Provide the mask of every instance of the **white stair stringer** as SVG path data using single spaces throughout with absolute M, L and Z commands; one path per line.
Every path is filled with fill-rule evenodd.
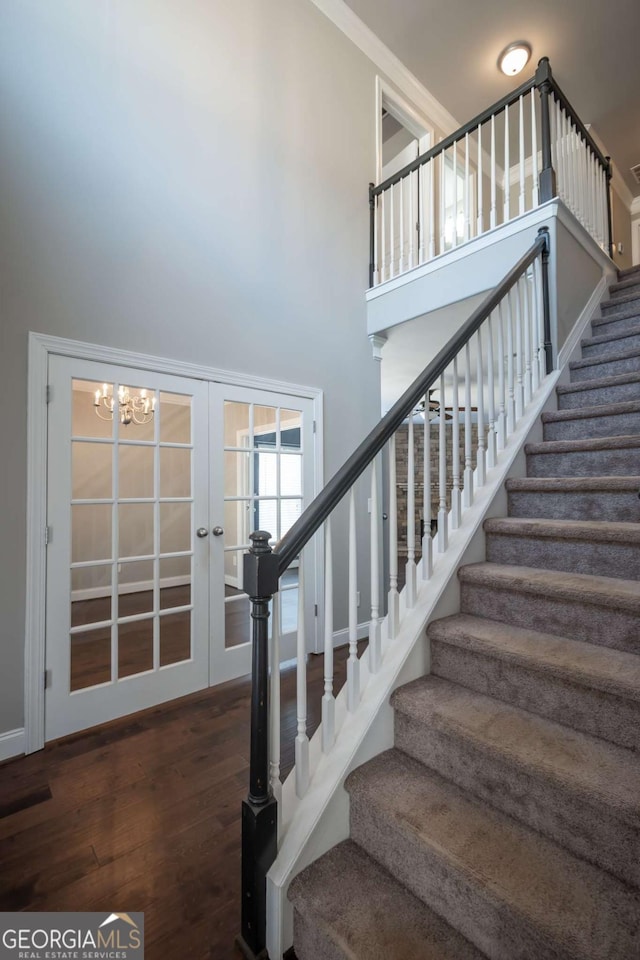
M 429 672 L 428 647 L 424 632 L 430 620 L 454 611 L 458 588 L 456 572 L 460 564 L 472 562 L 480 544 L 477 560 L 484 556 L 483 521 L 489 516 L 505 514 L 500 505 L 506 478 L 524 474 L 521 452 L 525 443 L 533 441 L 539 434 L 541 412 L 556 409 L 555 388 L 562 376 L 562 369 L 554 371 L 543 381 L 516 429 L 498 456 L 496 466 L 488 470 L 484 486 L 476 488 L 472 507 L 467 510 L 458 529 L 450 533 L 448 550 L 443 554 L 437 554 L 431 579 L 423 582 L 418 568 L 418 591 L 414 609 L 407 610 L 401 593 L 401 624 L 394 642 L 383 640 L 383 654 L 379 672 L 369 674 L 366 655 L 362 659 L 361 672 L 362 695 L 358 710 L 347 715 L 345 685 L 337 696 L 335 717 L 336 737 L 332 750 L 326 756 L 321 750 L 321 727 L 315 732 L 310 745 L 310 785 L 302 800 L 295 795 L 295 775 L 288 776 L 282 791 L 282 827 L 278 855 L 267 877 L 267 948 L 270 957 L 280 959 L 293 940 L 293 909 L 286 896 L 290 880 L 306 866 L 349 835 L 349 800 L 343 784 L 352 770 L 393 745 L 393 712 L 388 701 L 395 688 Z M 592 317 L 595 297 L 591 297 L 573 332 L 577 342 Z M 388 634 L 383 620 L 383 638 Z

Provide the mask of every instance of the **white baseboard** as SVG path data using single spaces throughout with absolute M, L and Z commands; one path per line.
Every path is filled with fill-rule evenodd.
M 0 733 L 0 762 L 25 754 L 25 733 L 24 728 L 17 729 Z

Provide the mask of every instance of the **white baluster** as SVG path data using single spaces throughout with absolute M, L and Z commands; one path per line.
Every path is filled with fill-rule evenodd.
M 519 279 L 515 286 L 516 306 L 515 321 L 516 331 L 516 390 L 515 394 L 516 414 L 516 423 L 520 420 L 522 416 L 524 407 L 524 391 L 523 376 L 524 366 L 523 359 L 522 312 L 522 299 L 521 282 Z
M 331 519 L 328 518 L 325 525 L 325 613 L 324 636 L 324 694 L 322 700 L 322 748 L 324 753 L 330 752 L 335 739 L 335 700 L 333 692 L 333 577 Z
M 282 788 L 280 778 L 280 768 L 281 748 L 280 744 L 281 722 L 280 667 L 281 609 L 281 595 L 278 591 L 273 597 L 272 604 L 272 620 L 270 661 L 271 665 L 269 678 L 270 682 L 269 705 L 270 725 L 269 776 L 272 792 L 280 807 Z
M 519 214 L 523 214 L 526 209 L 525 176 L 525 145 L 524 122 L 524 98 L 522 94 L 519 99 L 519 181 L 520 185 L 519 200 Z
M 296 795 L 300 798 L 304 796 L 307 790 L 309 781 L 309 741 L 307 733 L 307 675 L 305 614 L 304 603 L 304 573 L 303 554 L 299 556 L 298 579 L 298 610 L 296 656 L 297 734 L 295 742 L 295 775 Z
M 444 375 L 440 377 L 439 433 L 439 501 L 438 524 L 438 549 L 440 553 L 444 553 L 448 546 L 448 519 L 446 505 L 447 492 L 446 488 L 447 478 L 446 435 L 446 417 L 445 408 Z
M 565 145 L 563 137 L 562 120 L 562 114 L 559 102 L 554 100 L 553 103 L 554 110 L 551 114 L 551 122 L 552 130 L 555 134 L 556 150 L 556 161 L 557 167 L 556 174 L 557 190 L 559 197 L 565 201 L 567 196 L 566 191 L 565 156 Z
M 532 392 L 535 394 L 540 384 L 541 377 L 539 331 L 537 278 L 536 274 L 537 260 L 534 260 L 531 269 L 530 294 L 530 330 L 532 349 Z
M 499 451 L 504 449 L 506 438 L 506 400 L 505 367 L 506 359 L 504 345 L 504 334 L 503 301 L 498 304 L 498 334 L 497 345 L 498 367 L 498 387 L 499 409 L 497 424 L 497 448 Z
M 445 185 L 446 181 L 445 174 L 445 151 L 440 152 L 440 253 L 445 252 L 445 212 L 446 208 L 445 195 Z
M 379 670 L 381 659 L 381 629 L 380 606 L 380 580 L 379 541 L 380 536 L 379 523 L 379 511 L 377 469 L 377 459 L 372 462 L 371 487 L 370 540 L 371 616 L 369 627 L 369 642 L 368 649 L 370 673 L 374 674 Z
M 422 548 L 422 579 L 427 580 L 431 578 L 433 567 L 433 546 L 431 530 L 431 430 L 428 393 L 425 398 L 425 416 L 423 438 L 423 525 Z
M 409 270 L 415 266 L 415 238 L 418 216 L 417 218 L 416 197 L 416 173 L 409 174 L 409 239 L 408 264 Z
M 539 377 L 541 383 L 546 376 L 546 358 L 544 336 L 544 321 L 542 291 L 541 260 L 539 256 L 534 263 L 535 290 L 536 296 L 536 312 L 537 332 L 539 364 Z
M 436 226 L 435 215 L 435 206 L 434 195 L 435 187 L 434 183 L 435 175 L 435 160 L 432 158 L 428 163 L 429 173 L 428 171 L 429 191 L 429 259 L 434 259 L 436 248 L 435 235 Z
M 461 520 L 460 458 L 459 439 L 459 390 L 457 357 L 453 358 L 452 407 L 452 480 L 451 503 L 451 517 L 452 529 L 455 530 L 459 528 Z
M 391 279 L 395 276 L 395 214 L 394 210 L 395 206 L 395 201 L 394 197 L 395 191 L 395 185 L 391 185 L 389 189 L 389 212 L 390 228 L 389 245 L 390 249 L 389 268 L 390 266 L 389 275 Z
M 504 186 L 503 190 L 504 196 L 503 222 L 508 222 L 510 218 L 510 153 L 509 130 L 509 107 L 506 106 L 504 112 L 505 119 L 504 126 Z
M 530 283 L 528 273 L 526 270 L 522 283 L 523 297 L 523 326 L 524 348 L 524 360 L 525 364 L 524 377 L 524 407 L 527 408 L 531 400 L 532 392 L 531 346 L 531 325 L 529 291 Z
M 537 143 L 537 131 L 536 102 L 537 98 L 535 89 L 530 92 L 531 108 L 531 129 L 532 151 L 532 203 L 533 209 L 539 205 L 539 192 L 538 181 L 539 173 Z
M 507 294 L 506 301 L 507 347 L 507 387 L 508 391 L 507 408 L 507 435 L 510 436 L 513 432 L 515 428 L 515 392 L 514 369 L 514 352 L 513 329 L 514 312 L 513 309 L 513 289 Z
M 387 278 L 386 247 L 386 233 L 385 210 L 385 194 L 381 193 L 379 198 L 380 200 L 380 218 L 381 222 L 380 237 L 381 250 L 380 263 L 380 282 L 384 282 Z
M 465 345 L 465 444 L 465 461 L 463 495 L 463 505 L 466 509 L 473 504 L 474 493 L 473 486 L 472 449 L 472 421 L 471 398 L 471 370 L 469 341 Z
M 490 132 L 491 136 L 490 185 L 491 206 L 490 211 L 490 228 L 493 229 L 497 224 L 496 195 L 497 186 L 496 167 L 496 143 L 495 120 L 495 115 L 492 115 Z
M 453 146 L 452 168 L 453 172 L 453 221 L 452 244 L 454 248 L 457 246 L 457 191 L 457 141 L 454 141 Z
M 477 231 L 477 235 L 481 235 L 484 231 L 483 191 L 483 167 L 482 144 L 482 125 L 479 125 L 477 129 L 478 144 L 477 165 L 477 189 L 478 201 Z
M 418 227 L 419 231 L 418 242 L 418 264 L 424 263 L 426 259 L 426 233 L 427 213 L 426 164 L 422 164 L 418 170 Z
M 415 460 L 413 412 L 409 416 L 408 429 L 407 487 L 407 560 L 405 570 L 405 596 L 407 609 L 411 609 L 415 604 L 417 588 L 416 577 L 415 548 Z
M 470 214 L 470 178 L 469 155 L 469 134 L 465 133 L 465 158 L 464 167 L 465 171 L 464 178 L 464 240 L 468 241 L 471 235 Z
M 379 258 L 380 228 L 380 207 L 379 202 L 380 198 L 376 197 L 374 201 L 375 205 L 374 226 L 374 262 L 373 285 L 377 285 L 381 279 L 381 274 Z
M 357 548 L 355 498 L 353 486 L 350 491 L 349 506 L 349 585 L 348 622 L 349 654 L 347 664 L 347 709 L 351 712 L 355 711 L 360 701 L 360 665 L 357 645 L 358 641 L 357 630 L 358 613 Z
M 477 466 L 476 473 L 478 486 L 484 486 L 486 479 L 486 460 L 484 406 L 484 382 L 482 336 L 481 329 L 478 329 L 476 337 L 477 351 Z
M 399 273 L 402 274 L 405 270 L 405 210 L 404 179 L 401 179 L 398 184 L 399 192 Z
M 390 640 L 395 639 L 399 625 L 398 567 L 398 546 L 397 527 L 398 523 L 397 506 L 396 451 L 396 441 L 395 434 L 390 438 L 388 451 L 389 455 L 389 575 L 390 583 L 388 599 L 388 636 Z
M 487 379 L 488 401 L 488 419 L 489 423 L 487 435 L 487 466 L 492 469 L 496 464 L 496 424 L 495 401 L 495 382 L 493 332 L 492 315 L 489 315 L 487 325 L 488 332 L 487 355 Z

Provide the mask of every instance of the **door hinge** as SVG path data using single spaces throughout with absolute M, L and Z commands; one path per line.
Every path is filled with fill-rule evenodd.
M 314 606 L 314 616 L 317 617 L 318 615 L 318 606 L 316 603 Z
M 315 419 L 313 421 L 313 433 L 316 434 L 317 428 L 317 423 Z
M 52 677 L 52 671 L 49 669 L 44 671 L 43 678 L 43 685 L 45 690 L 51 687 Z
M 51 385 L 47 384 L 46 386 L 45 393 L 45 400 L 46 404 L 50 404 L 52 397 L 52 389 Z
M 46 526 L 45 528 L 44 539 L 45 545 L 48 545 L 52 540 L 52 526 Z

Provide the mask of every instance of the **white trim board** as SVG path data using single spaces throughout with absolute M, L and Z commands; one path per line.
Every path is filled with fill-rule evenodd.
M 45 530 L 47 519 L 47 492 L 43 477 L 43 464 L 47 464 L 47 399 L 48 359 L 51 354 L 107 363 L 218 383 L 296 396 L 312 400 L 315 421 L 314 486 L 316 492 L 322 488 L 324 479 L 323 408 L 323 391 L 319 388 L 273 380 L 221 369 L 37 333 L 30 331 L 28 340 L 27 477 L 26 592 L 25 639 L 24 662 L 25 666 L 24 707 L 25 726 L 22 733 L 25 753 L 30 753 L 43 748 L 45 740 L 45 702 L 43 681 L 45 662 L 46 560 Z M 316 550 L 322 549 L 322 538 L 318 536 Z
M 17 728 L 17 729 L 0 733 L 0 763 L 21 755 L 25 754 L 25 732 L 24 728 Z

